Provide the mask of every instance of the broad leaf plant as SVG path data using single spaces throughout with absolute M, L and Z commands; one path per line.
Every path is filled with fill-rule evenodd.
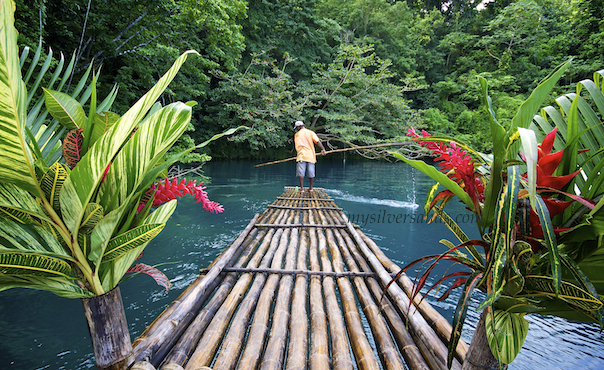
M 599 296 L 603 291 L 604 179 L 601 173 L 604 162 L 604 131 L 601 120 L 604 116 L 603 71 L 596 72 L 594 81 L 585 80 L 578 85 L 577 92 L 557 99 L 560 108 L 547 107 L 539 109 L 569 65 L 565 63 L 539 85 L 522 105 L 509 124 L 503 125 L 496 118 L 488 92 L 486 80 L 480 79 L 484 100 L 489 111 L 493 152 L 486 155 L 450 138 L 432 136 L 425 131 L 420 134 L 411 128 L 408 135 L 435 157 L 435 166 L 394 153 L 397 157 L 431 177 L 436 182 L 429 192 L 425 205 L 426 216 L 431 211 L 434 218 L 440 217 L 459 241 L 440 240 L 448 249 L 440 255 L 427 256 L 409 264 L 399 274 L 420 262 L 429 262 L 416 282 L 413 294 L 418 294 L 436 265 L 448 261 L 468 268 L 443 275 L 430 289 L 449 279 L 454 280 L 440 299 L 446 298 L 452 289 L 462 288 L 453 321 L 453 329 L 449 344 L 449 367 L 460 337 L 472 294 L 477 290 L 484 292 L 477 310 L 487 309 L 486 330 L 490 348 L 496 359 L 505 364 L 512 362 L 522 347 L 529 325 L 524 317 L 526 313 L 549 314 L 574 320 L 593 321 L 604 327 L 603 304 Z M 457 197 L 476 217 L 481 239 L 470 239 L 445 211 L 447 203 Z M 580 94 L 583 88 L 589 94 Z
M 176 206 L 175 197 L 190 193 L 203 203 L 205 209 L 215 212 L 223 211 L 221 206 L 208 200 L 201 184 L 170 181 L 153 185 L 167 174 L 167 169 L 185 153 L 167 156 L 167 152 L 182 134 L 190 121 L 193 103 L 178 102 L 162 107 L 156 102 L 193 50 L 182 54 L 160 80 L 122 116 L 108 112 L 118 90 L 114 90 L 98 105 L 95 86 L 96 75 L 91 66 L 73 92 L 65 93 L 63 88 L 73 67 L 74 58 L 65 70 L 62 58 L 41 98 L 35 94 L 44 74 L 49 71 L 50 55 L 34 83 L 29 82 L 40 55 L 39 48 L 25 77 L 21 73 L 28 51 L 18 58 L 17 32 L 14 26 L 14 2 L 5 0 L 0 1 L 0 154 L 0 290 L 19 287 L 47 290 L 66 298 L 87 298 L 101 295 L 115 288 L 130 268 L 134 272 L 150 272 L 142 266 L 132 266 L 145 247 L 163 228 Z M 204 146 L 210 141 L 235 130 L 228 130 L 199 145 Z M 92 83 L 85 89 L 86 80 L 92 71 Z M 159 194 L 163 202 L 155 202 L 154 197 Z M 26 85 L 31 85 L 33 90 L 28 92 Z M 84 104 L 89 108 L 86 115 Z

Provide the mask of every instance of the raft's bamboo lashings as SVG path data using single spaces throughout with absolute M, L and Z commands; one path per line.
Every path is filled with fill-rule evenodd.
M 218 370 L 251 369 L 274 370 L 321 370 L 325 369 L 394 370 L 407 368 L 413 370 L 446 369 L 446 345 L 451 330 L 450 324 L 425 301 L 417 297 L 412 306 L 409 301 L 410 281 L 405 275 L 388 290 L 387 295 L 380 301 L 382 289 L 399 269 L 370 239 L 349 222 L 343 212 L 322 189 L 316 188 L 311 194 L 289 187 L 261 214 L 256 216 L 237 239 L 206 269 L 200 270 L 201 276 L 150 325 L 133 344 L 138 365 L 165 370 L 212 368 Z M 467 344 L 460 342 L 457 349 L 457 359 L 464 359 Z M 459 361 L 454 362 L 453 369 L 460 369 Z

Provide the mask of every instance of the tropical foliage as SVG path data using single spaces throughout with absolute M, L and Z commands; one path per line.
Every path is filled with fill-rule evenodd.
M 64 297 L 83 298 L 100 295 L 114 289 L 151 239 L 161 231 L 176 206 L 175 197 L 190 192 L 211 211 L 220 212 L 223 208 L 209 200 L 201 184 L 180 182 L 168 192 L 165 183 L 157 189 L 153 185 L 183 153 L 167 156 L 167 152 L 182 134 L 191 120 L 192 104 L 177 102 L 163 107 L 156 102 L 192 51 L 182 54 L 155 86 L 140 99 L 122 116 L 107 111 L 115 97 L 115 90 L 97 105 L 96 81 L 97 73 L 92 70 L 92 83 L 85 89 L 86 79 L 82 79 L 72 94 L 61 92 L 74 62 L 63 71 L 63 60 L 55 69 L 43 98 L 37 100 L 35 92 L 51 61 L 50 55 L 28 93 L 26 86 L 36 67 L 40 48 L 23 80 L 21 72 L 27 53 L 19 61 L 16 31 L 13 24 L 14 3 L 1 0 L 0 52 L 2 56 L 0 66 L 0 146 L 3 156 L 0 166 L 0 248 L 0 289 L 22 287 L 47 290 Z M 138 265 L 132 271 L 157 275 L 157 271 Z M 89 109 L 87 115 L 83 106 L 86 101 Z M 156 204 L 152 200 L 156 195 L 161 201 Z M 84 91 L 79 101 L 74 98 Z M 54 120 L 47 118 L 49 111 Z
M 421 161 L 410 160 L 395 153 L 401 159 L 430 176 L 437 182 L 430 191 L 425 206 L 426 214 L 431 211 L 445 223 L 459 239 L 458 243 L 442 240 L 447 249 L 442 255 L 428 256 L 410 264 L 403 271 L 421 261 L 431 261 L 416 284 L 414 294 L 418 294 L 436 265 L 447 260 L 469 268 L 448 274 L 437 281 L 436 286 L 449 279 L 455 279 L 442 298 L 447 297 L 452 289 L 463 288 L 454 317 L 449 357 L 450 362 L 460 336 L 471 296 L 476 289 L 486 293 L 477 310 L 488 309 L 486 329 L 491 349 L 496 358 L 503 363 L 510 363 L 520 350 L 528 329 L 528 323 L 523 317 L 526 313 L 551 314 L 575 320 L 588 320 L 597 322 L 604 327 L 601 295 L 604 291 L 602 269 L 604 205 L 601 169 L 604 164 L 602 121 L 604 115 L 602 71 L 595 74 L 594 80 L 581 81 L 575 94 L 568 94 L 557 99 L 560 111 L 549 106 L 541 110 L 541 115 L 534 115 L 550 93 L 554 85 L 569 67 L 567 62 L 540 84 L 520 107 L 516 115 L 505 126 L 498 121 L 488 93 L 486 80 L 482 79 L 483 97 L 489 111 L 493 153 L 487 156 L 462 143 L 446 138 L 437 138 L 424 131 L 421 136 L 411 128 L 408 135 L 434 155 L 440 170 Z M 481 239 L 470 239 L 445 211 L 446 204 L 457 196 L 476 216 Z M 581 94 L 584 88 L 589 94 Z
M 483 152 L 491 152 L 488 111 L 481 105 L 479 77 L 487 78 L 496 115 L 500 121 L 511 119 L 530 93 L 556 66 L 573 57 L 573 62 L 555 89 L 559 95 L 604 66 L 604 52 L 601 41 L 604 24 L 601 20 L 602 0 L 394 1 L 372 0 L 302 0 L 293 2 L 269 0 L 229 0 L 172 2 L 119 0 L 109 3 L 104 2 L 64 0 L 59 2 L 17 0 L 16 19 L 20 46 L 34 45 L 41 39 L 45 50 L 65 50 L 76 55 L 75 76 L 83 75 L 89 65 L 102 63 L 103 72 L 98 78 L 98 95 L 107 97 L 116 84 L 120 90 L 120 99 L 113 104 L 113 110 L 121 115 L 148 90 L 181 52 L 190 48 L 202 54 L 186 63 L 162 98 L 162 103 L 193 100 L 204 103 L 194 110 L 188 135 L 199 142 L 224 128 L 231 119 L 244 120 L 249 127 L 262 128 L 256 121 L 268 120 L 267 131 L 261 134 L 255 128 L 228 145 L 222 141 L 209 144 L 213 155 L 220 158 L 289 156 L 292 114 L 300 113 L 286 99 L 296 90 L 292 102 L 298 102 L 298 95 L 320 98 L 316 89 L 331 87 L 322 79 L 338 62 L 342 49 L 353 45 L 362 48 L 372 47 L 374 56 L 389 63 L 387 77 L 381 81 L 402 90 L 405 107 L 401 119 L 413 118 L 412 126 L 441 135 L 451 136 Z M 317 132 L 332 138 L 344 132 L 365 140 L 367 132 L 358 128 L 379 126 L 385 114 L 368 114 L 360 125 L 355 114 L 349 121 L 341 111 L 351 101 L 350 88 L 329 90 L 333 95 L 325 110 L 320 109 L 324 101 L 313 101 L 303 114 L 306 121 L 318 119 Z M 392 95 L 391 89 L 375 88 L 371 93 L 381 113 L 386 111 L 380 104 Z M 422 80 L 423 89 L 407 89 L 407 80 Z M 231 104 L 242 105 L 239 115 Z M 245 104 L 248 93 L 254 104 Z M 366 72 L 370 75 L 374 68 L 368 65 Z M 278 76 L 273 67 L 284 72 Z
M 389 81 L 395 76 L 391 69 L 391 61 L 378 58 L 371 46 L 344 45 L 339 48 L 337 55 L 329 65 L 316 65 L 311 79 L 297 84 L 287 72 L 294 59 L 286 55 L 281 65 L 264 54 L 255 55 L 245 72 L 227 76 L 211 94 L 213 100 L 226 102 L 219 105 L 209 105 L 205 107 L 210 113 L 204 120 L 209 123 L 217 118 L 223 127 L 228 127 L 234 122 L 251 128 L 230 139 L 236 142 L 246 142 L 252 150 L 249 156 L 262 156 L 267 151 L 291 146 L 292 127 L 291 123 L 298 119 L 304 120 L 307 126 L 319 132 L 321 139 L 337 145 L 341 143 L 360 145 L 396 140 L 413 116 L 404 96 L 404 92 L 416 87 L 395 85 Z

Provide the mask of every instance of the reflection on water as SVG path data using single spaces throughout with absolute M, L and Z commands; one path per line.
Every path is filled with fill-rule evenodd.
M 221 253 L 247 225 L 254 215 L 263 211 L 283 190 L 283 186 L 297 186 L 292 162 L 256 168 L 249 162 L 212 162 L 204 167 L 206 174 L 212 178 L 207 190 L 210 198 L 223 204 L 226 212 L 216 215 L 205 212 L 193 199 L 182 199 L 165 229 L 145 251 L 141 262 L 158 266 L 171 280 L 174 288 L 167 293 L 150 278 L 141 275 L 120 284 L 132 339 L 136 338 L 196 277 L 200 269 L 205 267 Z M 438 242 L 443 239 L 454 241 L 454 237 L 444 225 L 437 223 L 427 224 L 423 216 L 423 202 L 433 181 L 406 165 L 372 162 L 318 162 L 315 186 L 325 188 L 349 217 L 355 216 L 364 233 L 375 241 L 391 259 L 401 266 L 423 255 L 441 253 L 445 247 Z M 49 293 L 18 289 L 0 292 L 0 369 L 94 369 L 89 337 L 80 302 L 57 297 Z M 562 319 L 527 315 L 531 329 L 521 353 L 509 368 L 519 370 L 545 369 L 552 370 L 573 368 L 604 369 L 604 340 L 596 325 L 571 322 Z M 448 206 L 450 214 L 460 220 L 465 231 L 473 238 L 476 228 L 463 205 L 453 201 Z M 459 292 L 455 292 L 442 303 L 428 296 L 427 300 L 449 320 L 453 315 Z M 463 337 L 469 341 L 479 315 L 470 308 Z M 473 308 L 478 305 L 480 297 L 474 297 Z M 442 269 L 435 273 L 434 280 L 446 270 Z

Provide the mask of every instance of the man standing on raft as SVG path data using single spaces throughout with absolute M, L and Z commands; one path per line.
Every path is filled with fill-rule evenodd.
M 294 137 L 295 148 L 297 152 L 296 162 L 296 173 L 299 178 L 300 186 L 299 192 L 303 192 L 303 184 L 306 171 L 309 178 L 309 192 L 312 192 L 313 188 L 313 182 L 315 175 L 315 170 L 316 156 L 314 144 L 317 144 L 321 149 L 321 155 L 325 155 L 325 149 L 315 132 L 305 128 L 303 121 L 295 121 L 295 128 L 297 131 Z

